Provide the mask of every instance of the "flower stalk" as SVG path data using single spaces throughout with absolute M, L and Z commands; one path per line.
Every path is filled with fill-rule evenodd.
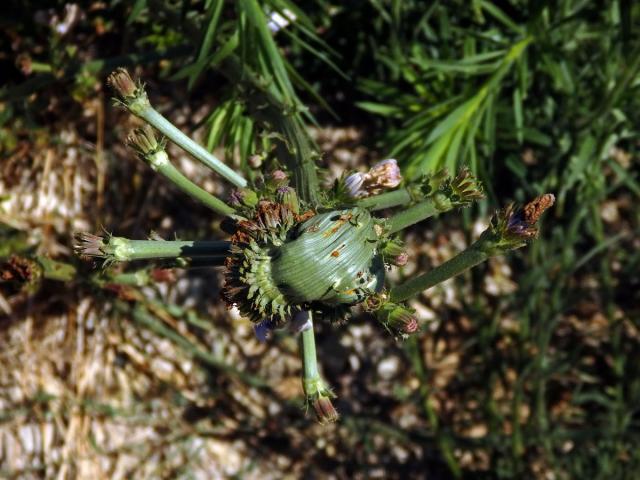
M 120 67 L 109 76 L 108 81 L 118 95 L 117 101 L 133 114 L 155 128 L 177 145 L 196 159 L 217 173 L 236 186 L 242 188 L 247 187 L 247 182 L 242 176 L 226 165 L 206 149 L 194 141 L 182 132 L 163 116 L 153 108 L 149 101 L 143 85 L 133 81 L 126 69 Z
M 371 211 L 375 211 L 399 206 L 408 204 L 413 201 L 413 196 L 408 188 L 400 188 L 400 189 L 364 198 L 357 201 L 356 205 L 360 207 L 369 209 Z
M 473 201 L 483 198 L 482 188 L 476 178 L 472 176 L 468 169 L 464 169 L 454 178 L 448 178 L 445 170 L 422 179 L 421 191 L 426 199 L 392 216 L 387 223 L 388 233 L 393 234 L 426 219 L 457 207 L 464 207 L 470 205 Z
M 150 165 L 151 168 L 162 175 L 178 187 L 182 191 L 203 204 L 212 210 L 222 215 L 231 215 L 236 211 L 224 202 L 203 189 L 197 186 L 181 173 L 170 161 L 165 149 L 163 140 L 158 141 L 155 136 L 153 129 L 146 124 L 144 127 L 136 129 L 128 137 L 127 142 L 132 149 L 135 150 L 139 157 Z
M 102 258 L 108 264 L 116 262 L 127 262 L 137 260 L 166 259 L 207 259 L 215 257 L 223 257 L 229 253 L 230 243 L 226 241 L 175 241 L 153 240 L 132 240 L 124 237 L 110 236 L 106 238 L 83 232 L 76 234 L 75 252 L 83 257 Z
M 552 194 L 545 194 L 535 199 L 520 209 L 516 209 L 511 205 L 500 212 L 493 218 L 491 224 L 471 246 L 453 258 L 439 266 L 402 284 L 391 289 L 390 302 L 401 302 L 476 265 L 492 257 L 523 246 L 530 240 L 536 236 L 538 231 L 535 225 L 544 211 L 554 204 L 555 198 Z
M 335 396 L 320 375 L 318 369 L 315 342 L 315 337 L 311 315 L 309 311 L 309 318 L 312 326 L 301 332 L 300 337 L 300 348 L 302 352 L 303 368 L 303 377 L 302 382 L 307 404 L 311 404 L 320 423 L 332 423 L 338 420 L 338 414 L 331 401 Z

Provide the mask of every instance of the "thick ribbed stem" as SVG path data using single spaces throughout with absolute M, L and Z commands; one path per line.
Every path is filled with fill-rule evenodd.
M 174 143 L 205 165 L 216 172 L 236 186 L 242 188 L 247 187 L 247 181 L 240 175 L 223 163 L 206 149 L 194 141 L 177 128 L 168 120 L 153 108 L 150 104 L 147 108 L 142 108 L 135 112 L 131 111 L 159 131 Z
M 490 255 L 481 249 L 478 241 L 467 249 L 448 261 L 424 274 L 418 276 L 402 284 L 391 289 L 390 294 L 390 302 L 402 302 L 423 291 L 433 286 L 459 274 L 468 269 L 488 259 Z
M 412 200 L 412 196 L 408 189 L 402 188 L 397 190 L 365 198 L 357 201 L 356 205 L 373 211 L 409 204 Z
M 224 241 L 175 241 L 153 240 L 132 240 L 122 237 L 111 236 L 106 238 L 88 233 L 80 232 L 75 235 L 76 243 L 74 247 L 77 254 L 84 257 L 105 259 L 106 263 L 117 262 L 126 262 L 135 260 L 166 259 L 176 260 L 177 266 L 188 267 L 194 262 L 218 265 L 229 254 L 230 242 Z

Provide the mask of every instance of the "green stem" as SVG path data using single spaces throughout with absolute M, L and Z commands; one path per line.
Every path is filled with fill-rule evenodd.
M 168 120 L 158 112 L 151 105 L 147 105 L 142 108 L 138 108 L 130 109 L 130 111 L 151 125 L 177 145 L 205 165 L 216 172 L 239 188 L 243 188 L 247 186 L 247 181 L 240 175 L 232 169 L 223 163 L 206 149 L 194 141 L 177 128 Z
M 216 197 L 196 185 L 181 173 L 169 160 L 165 151 L 159 151 L 145 158 L 153 169 L 163 175 L 185 193 L 217 213 L 228 216 L 233 214 L 235 210 Z
M 207 258 L 223 256 L 229 252 L 230 242 L 224 241 L 174 241 L 152 240 L 133 240 L 122 237 L 111 237 L 108 243 L 105 247 L 117 261 L 126 261 L 156 259 L 164 259 L 185 257 L 190 258 Z
M 356 205 L 373 211 L 404 205 L 411 203 L 412 199 L 411 193 L 405 187 L 400 189 L 374 196 L 365 198 L 357 201 Z
M 432 199 L 428 199 L 390 217 L 387 222 L 387 226 L 389 233 L 395 233 L 423 220 L 447 210 L 447 209 L 438 208 Z
M 402 302 L 419 293 L 433 286 L 459 274 L 468 269 L 488 259 L 490 255 L 481 248 L 482 244 L 478 241 L 456 256 L 443 264 L 398 286 L 391 289 L 390 294 L 390 301 L 395 302 Z
M 315 341 L 315 335 L 313 326 L 300 333 L 300 340 L 302 352 L 303 368 L 303 385 L 305 385 L 305 393 L 307 393 L 306 385 L 310 385 L 321 381 L 321 379 L 318 371 Z

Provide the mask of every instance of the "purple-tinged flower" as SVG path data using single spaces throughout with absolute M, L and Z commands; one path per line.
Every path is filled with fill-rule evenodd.
M 262 343 L 266 342 L 270 337 L 272 332 L 276 327 L 276 323 L 270 318 L 264 320 L 254 325 L 254 332 L 258 340 Z
M 535 225 L 543 213 L 555 203 L 555 197 L 553 194 L 545 194 L 537 197 L 520 209 L 514 209 L 513 206 L 508 207 L 505 213 L 506 221 L 506 233 L 515 236 L 525 238 L 532 238 L 536 236 L 538 231 Z
M 391 263 L 394 265 L 399 267 L 404 266 L 408 263 L 409 257 L 408 253 L 406 252 L 402 252 L 391 259 Z
M 419 324 L 418 319 L 415 315 L 414 311 L 401 304 L 388 303 L 381 306 L 381 308 L 375 312 L 375 316 L 382 325 L 390 331 L 402 337 L 416 333 L 419 329 Z
M 395 159 L 389 159 L 377 163 L 366 173 L 357 172 L 348 176 L 345 181 L 345 186 L 349 195 L 353 198 L 362 198 L 380 193 L 386 189 L 396 188 L 402 181 L 400 170 Z
M 274 182 L 280 183 L 284 182 L 288 180 L 288 176 L 287 175 L 284 171 L 280 170 L 274 170 L 271 174 L 270 176 L 271 180 L 276 181 Z
M 358 172 L 348 176 L 345 180 L 345 185 L 348 195 L 352 198 L 361 198 L 367 196 L 367 192 L 362 188 L 367 174 Z
M 302 310 L 294 314 L 289 324 L 289 331 L 296 334 L 312 328 L 312 323 L 311 318 L 308 311 Z
M 371 168 L 368 174 L 370 176 L 365 181 L 365 188 L 369 189 L 390 189 L 395 188 L 402 182 L 402 175 L 395 159 L 388 159 L 377 163 Z

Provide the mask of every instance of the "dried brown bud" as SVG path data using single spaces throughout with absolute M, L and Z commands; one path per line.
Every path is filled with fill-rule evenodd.
M 326 396 L 320 395 L 313 402 L 313 407 L 317 417 L 318 421 L 322 424 L 334 423 L 339 419 L 339 415 L 337 411 L 333 405 L 330 397 Z
M 103 237 L 86 232 L 78 232 L 74 234 L 74 238 L 77 243 L 74 246 L 74 250 L 80 257 L 85 258 L 97 257 L 102 258 L 106 256 L 104 251 L 105 245 Z
M 111 88 L 113 88 L 119 97 L 123 99 L 134 98 L 137 96 L 139 87 L 133 80 L 126 69 L 121 67 L 117 69 L 109 75 L 107 82 Z

